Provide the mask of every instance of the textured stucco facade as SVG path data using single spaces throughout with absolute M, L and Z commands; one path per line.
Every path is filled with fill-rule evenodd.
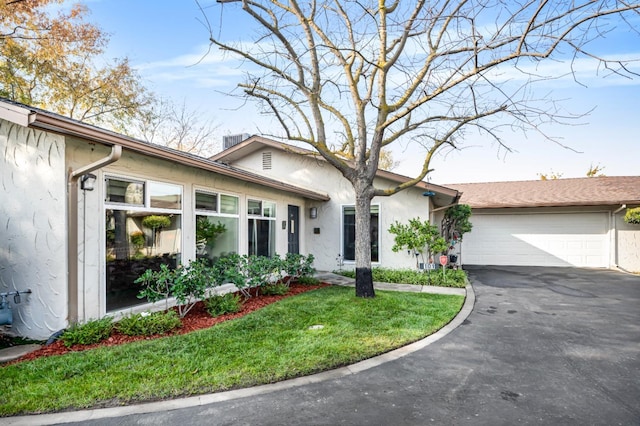
M 255 151 L 249 155 L 233 162 L 233 166 L 256 172 L 277 179 L 281 179 L 299 186 L 330 194 L 331 200 L 326 202 L 306 201 L 304 215 L 307 219 L 303 225 L 304 235 L 303 240 L 307 242 L 307 252 L 315 256 L 315 267 L 319 270 L 338 270 L 337 257 L 342 254 L 341 242 L 342 234 L 342 206 L 355 204 L 354 189 L 348 180 L 329 164 L 319 159 L 283 150 L 266 147 Z M 429 220 L 430 199 L 423 196 L 424 189 L 412 188 L 388 197 L 377 197 L 372 200 L 372 205 L 379 205 L 380 230 L 379 251 L 379 261 L 372 265 L 393 268 L 415 268 L 416 261 L 414 256 L 408 255 L 406 251 L 394 252 L 390 249 L 394 246 L 394 235 L 388 232 L 389 227 L 396 221 L 405 223 L 412 218 L 419 217 L 423 220 Z M 392 182 L 377 178 L 375 183 L 380 189 L 394 186 Z M 309 211 L 310 207 L 316 207 L 318 212 L 316 219 L 309 219 Z M 354 262 L 345 262 L 343 268 L 354 269 Z M 270 158 L 270 167 L 264 168 L 264 158 Z
M 615 216 L 616 242 L 618 249 L 616 262 L 617 266 L 627 271 L 640 273 L 640 225 L 636 224 L 628 224 L 623 220 L 625 211 L 624 209 Z
M 32 294 L 22 296 L 21 304 L 14 304 L 12 299 L 13 318 L 12 333 L 42 340 L 66 326 L 67 309 L 66 212 L 65 142 L 62 136 L 28 128 L 0 119 L 0 179 L 2 190 L 0 206 L 0 292 L 25 291 L 31 288 Z

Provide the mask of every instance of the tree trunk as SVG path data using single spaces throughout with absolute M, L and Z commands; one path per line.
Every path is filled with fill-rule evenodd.
M 375 293 L 373 285 L 371 262 L 371 219 L 370 208 L 373 186 L 368 184 L 363 188 L 355 187 L 356 193 L 355 218 L 355 229 L 356 235 L 355 242 L 356 286 L 356 297 L 371 298 L 375 297 Z

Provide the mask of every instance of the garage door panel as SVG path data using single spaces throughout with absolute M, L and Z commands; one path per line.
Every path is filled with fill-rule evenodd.
M 518 215 L 475 215 L 471 217 L 473 228 L 472 232 L 465 235 L 462 252 L 462 261 L 466 264 L 524 265 L 543 266 L 567 266 L 604 267 L 608 266 L 608 216 L 604 213 L 582 213 L 578 214 L 540 214 Z

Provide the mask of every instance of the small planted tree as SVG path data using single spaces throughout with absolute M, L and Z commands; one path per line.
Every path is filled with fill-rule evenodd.
M 441 230 L 443 238 L 450 244 L 449 247 L 451 247 L 456 243 L 461 241 L 464 234 L 472 230 L 472 224 L 469 220 L 472 213 L 470 206 L 465 204 L 458 204 L 446 209 L 444 217 L 441 223 Z
M 419 268 L 419 256 L 424 264 L 425 262 L 425 253 L 427 256 L 428 263 L 432 263 L 432 257 L 434 254 L 446 251 L 448 246 L 446 240 L 440 236 L 437 226 L 431 224 L 427 221 L 421 221 L 419 217 L 408 220 L 409 224 L 402 224 L 397 221 L 393 223 L 389 229 L 390 233 L 395 234 L 393 251 L 407 250 L 416 257 L 416 268 Z

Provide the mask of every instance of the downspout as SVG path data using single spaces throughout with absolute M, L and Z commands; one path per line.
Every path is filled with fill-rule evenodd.
M 68 195 L 67 197 L 68 203 L 67 209 L 68 215 L 68 308 L 67 319 L 70 325 L 78 321 L 78 251 L 79 247 L 78 236 L 78 180 L 83 175 L 115 162 L 120 159 L 122 152 L 122 145 L 113 145 L 111 152 L 108 156 L 95 162 L 80 168 L 74 171 L 70 169 L 68 176 Z
M 619 247 L 618 236 L 617 223 L 615 215 L 626 208 L 627 206 L 626 204 L 622 204 L 619 208 L 612 212 L 611 217 L 613 222 L 614 242 L 614 267 L 620 269 L 621 269 L 618 264 L 619 256 Z

